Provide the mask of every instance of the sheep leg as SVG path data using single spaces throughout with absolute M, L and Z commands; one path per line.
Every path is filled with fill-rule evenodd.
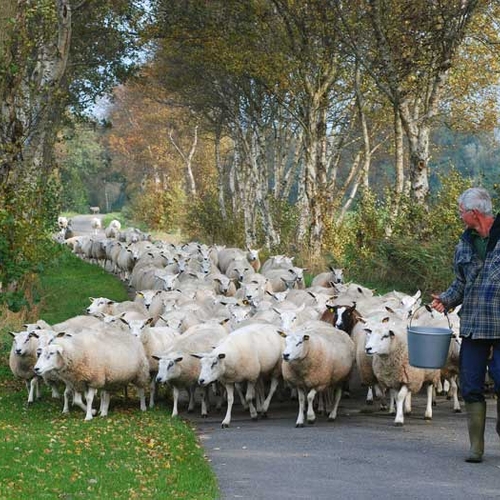
M 403 385 L 399 391 L 396 396 L 396 415 L 394 425 L 399 426 L 404 426 L 404 415 L 403 406 L 406 398 L 409 392 L 407 385 Z
M 436 388 L 436 393 L 441 396 L 445 394 L 445 391 L 443 386 L 443 382 L 441 378 L 441 376 L 438 380 L 438 382 Z
M 227 409 L 225 417 L 221 424 L 222 428 L 226 428 L 229 426 L 231 419 L 231 414 L 232 408 L 234 401 L 234 384 L 226 384 L 225 386 L 227 397 Z
M 426 408 L 424 416 L 425 421 L 426 420 L 432 420 L 432 407 L 434 390 L 434 386 L 433 384 L 429 384 L 426 389 L 427 397 Z
M 188 413 L 192 413 L 194 411 L 195 405 L 195 388 L 193 387 L 189 387 L 188 390 L 189 397 L 188 410 L 187 408 Z
M 86 414 L 85 421 L 89 421 L 93 419 L 92 406 L 93 400 L 97 390 L 94 388 L 89 388 L 86 394 Z
M 412 402 L 412 395 L 410 391 L 409 391 L 405 399 L 404 404 L 404 413 L 407 415 L 411 414 L 412 410 L 411 404 Z
M 247 389 L 245 397 L 250 413 L 251 419 L 253 420 L 257 420 L 258 416 L 258 414 L 253 402 L 253 401 L 255 397 L 255 383 L 248 381 L 247 384 Z
M 104 417 L 108 415 L 109 406 L 110 402 L 110 393 L 107 391 L 102 390 L 101 395 L 100 416 Z
M 179 391 L 178 387 L 174 386 L 173 387 L 173 404 L 172 417 L 174 417 L 178 416 L 178 407 Z
M 140 387 L 136 387 L 137 391 L 137 394 L 140 400 L 140 410 L 143 411 L 147 411 L 146 399 L 145 390 L 143 387 L 139 388 Z
M 332 410 L 328 416 L 328 420 L 330 421 L 334 421 L 336 419 L 337 415 L 338 408 L 342 394 L 343 390 L 342 387 L 336 387 L 335 390 L 334 401 L 334 405 Z
M 259 414 L 263 412 L 264 399 L 265 391 L 264 383 L 260 378 L 255 385 L 255 393 L 256 409 Z
M 152 377 L 150 384 L 150 393 L 149 406 L 151 409 L 154 408 L 156 391 L 156 378 L 154 377 Z
M 244 409 L 246 410 L 248 409 L 248 405 L 245 399 L 245 397 L 242 391 L 241 386 L 239 383 L 236 383 L 235 385 L 241 403 Z
M 72 392 L 71 388 L 68 386 L 66 386 L 63 394 L 63 398 L 64 404 L 62 412 L 65 413 L 69 413 L 69 397 Z M 86 411 L 86 406 L 85 409 Z
M 374 403 L 373 387 L 370 385 L 368 388 L 366 397 L 365 401 L 366 405 L 373 405 Z
M 307 421 L 309 424 L 313 424 L 315 422 L 316 418 L 313 406 L 314 399 L 316 395 L 317 391 L 314 389 L 312 389 L 308 392 L 307 397 Z
M 47 383 L 51 389 L 51 397 L 55 399 L 59 399 L 60 398 L 60 394 L 58 389 L 56 385 L 53 383 L 49 383 L 49 382 Z
M 262 411 L 264 416 L 266 416 L 268 410 L 270 405 L 271 400 L 278 386 L 279 381 L 278 378 L 273 377 L 271 380 L 269 392 L 263 404 Z
M 208 387 L 203 387 L 201 393 L 201 415 L 204 419 L 208 416 L 208 402 L 209 398 Z
M 373 388 L 374 394 L 376 399 L 380 400 L 380 410 L 387 410 L 387 404 L 386 395 L 387 391 L 381 387 L 378 383 L 376 383 L 372 386 Z
M 453 400 L 453 406 L 454 412 L 459 413 L 461 412 L 461 408 L 460 403 L 458 397 L 458 393 L 457 376 L 455 375 L 451 377 L 450 382 L 450 396 Z
M 396 398 L 396 392 L 394 389 L 390 389 L 389 394 L 389 410 L 388 410 L 390 415 L 396 415 L 396 410 L 395 406 Z
M 305 401 L 305 392 L 301 389 L 297 388 L 297 392 L 299 404 L 299 410 L 295 426 L 300 428 L 305 426 L 304 425 Z
M 35 398 L 36 397 L 40 397 L 36 394 L 39 393 L 38 388 L 38 379 L 37 377 L 33 377 L 30 382 L 29 385 L 28 404 L 33 403 Z
M 317 412 L 322 415 L 323 414 L 326 412 L 326 407 L 325 394 L 323 393 L 319 393 L 317 399 L 318 402 L 317 407 Z
M 82 394 L 82 393 L 69 389 L 68 395 L 69 397 L 69 394 L 73 394 L 73 400 L 72 404 L 77 406 L 81 408 L 85 413 L 87 409 L 87 405 L 83 403 Z M 92 409 L 92 415 L 96 415 L 97 411 L 96 409 Z

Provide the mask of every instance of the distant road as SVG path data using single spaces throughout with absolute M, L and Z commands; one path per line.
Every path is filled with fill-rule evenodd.
M 103 214 L 95 214 L 97 215 L 89 214 L 83 215 L 78 215 L 71 217 L 73 230 L 76 236 L 91 234 L 93 234 L 93 230 L 91 224 L 92 219 L 97 218 L 101 219 L 101 223 L 104 216 Z M 104 236 L 104 231 L 100 230 L 97 234 L 99 236 Z

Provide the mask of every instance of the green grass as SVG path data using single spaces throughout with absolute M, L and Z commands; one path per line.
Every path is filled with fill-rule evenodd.
M 163 499 L 172 498 L 213 499 L 218 497 L 217 481 L 198 442 L 195 430 L 186 422 L 170 417 L 171 409 L 163 394 L 157 408 L 141 413 L 139 403 L 132 390 L 126 400 L 122 394 L 112 394 L 109 416 L 84 422 L 84 412 L 73 407 L 68 415 L 61 414 L 62 401 L 51 399 L 49 390 L 44 387 L 42 399 L 27 407 L 27 392 L 23 382 L 14 379 L 8 367 L 8 353 L 12 340 L 7 333 L 9 326 L 4 322 L 0 331 L 0 438 L 2 443 L 0 457 L 0 499 L 130 499 Z M 51 324 L 83 312 L 91 296 L 104 296 L 117 300 L 127 300 L 127 294 L 121 282 L 98 267 L 81 261 L 66 251 L 51 265 L 46 268 L 40 277 L 42 301 L 41 317 Z

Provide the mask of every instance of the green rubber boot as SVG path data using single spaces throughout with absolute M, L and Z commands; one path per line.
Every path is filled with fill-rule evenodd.
M 471 463 L 478 463 L 482 462 L 482 458 L 484 451 L 484 438 L 486 414 L 486 403 L 484 400 L 483 402 L 465 403 L 467 415 L 468 431 L 469 432 L 470 448 L 469 454 L 465 461 Z

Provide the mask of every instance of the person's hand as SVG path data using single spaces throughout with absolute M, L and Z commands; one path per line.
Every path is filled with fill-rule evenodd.
M 437 311 L 441 313 L 444 313 L 446 308 L 445 307 L 440 298 L 439 295 L 435 294 L 430 294 L 433 299 L 431 303 L 431 307 L 433 308 Z

